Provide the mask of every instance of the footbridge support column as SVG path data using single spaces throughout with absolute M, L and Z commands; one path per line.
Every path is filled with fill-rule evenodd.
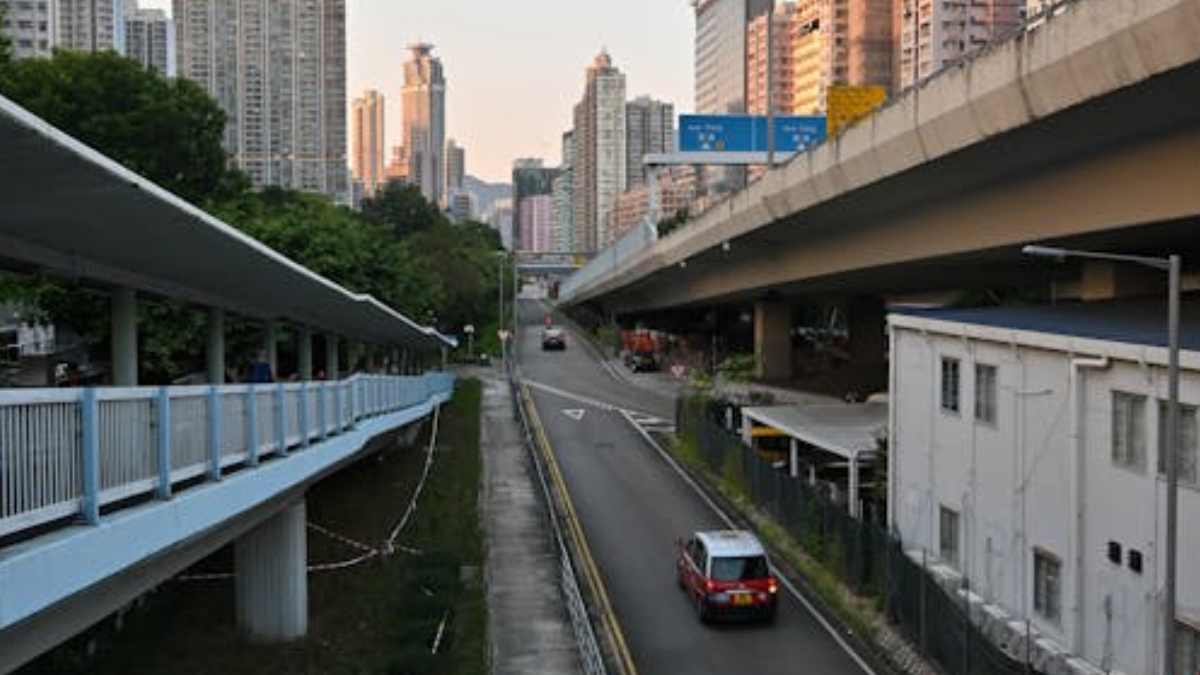
M 308 614 L 306 517 L 305 500 L 301 499 L 239 538 L 235 545 L 235 591 L 238 628 L 253 640 L 263 642 L 281 642 L 302 638 L 307 634 Z
M 755 374 L 757 378 L 767 380 L 787 380 L 793 376 L 791 343 L 792 307 L 786 303 L 774 301 L 761 301 L 754 304 L 754 316 Z

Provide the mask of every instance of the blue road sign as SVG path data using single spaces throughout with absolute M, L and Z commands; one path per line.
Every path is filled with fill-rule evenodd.
M 763 116 L 737 115 L 681 115 L 679 121 L 679 148 L 681 152 L 767 152 L 767 118 Z M 781 116 L 775 118 L 775 150 L 781 152 L 805 151 L 824 140 L 826 133 L 826 121 L 824 116 Z

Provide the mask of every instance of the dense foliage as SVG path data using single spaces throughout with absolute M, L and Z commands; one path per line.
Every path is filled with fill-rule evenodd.
M 456 334 L 469 322 L 483 335 L 494 333 L 500 265 L 497 233 L 478 223 L 452 224 L 413 187 L 391 183 L 359 213 L 337 206 L 324 196 L 275 189 L 253 192 L 242 174 L 230 168 L 222 144 L 225 116 L 215 101 L 190 81 L 167 79 L 113 53 L 91 54 L 59 52 L 52 58 L 0 63 L 0 92 L 59 128 L 165 188 L 200 206 L 291 258 L 355 292 L 369 293 L 421 323 L 432 323 L 445 333 Z M 203 316 L 194 309 L 177 303 L 143 303 L 140 316 L 142 379 L 148 383 L 166 381 L 203 367 Z M 88 338 L 98 358 L 106 359 L 108 313 L 106 296 L 52 279 L 0 277 L 0 303 L 16 302 Z M 235 349 L 253 349 L 253 329 L 235 322 L 230 340 Z

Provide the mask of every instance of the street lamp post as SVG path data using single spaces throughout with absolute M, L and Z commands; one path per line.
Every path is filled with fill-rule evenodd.
M 1049 258 L 1061 261 L 1069 257 L 1137 264 L 1167 272 L 1169 277 L 1168 300 L 1168 380 L 1167 429 L 1165 466 L 1167 487 L 1164 604 L 1163 675 L 1176 675 L 1176 626 L 1177 536 L 1179 433 L 1179 345 L 1181 257 L 1177 254 L 1162 258 L 1080 251 L 1040 246 L 1025 246 L 1022 251 L 1027 255 Z

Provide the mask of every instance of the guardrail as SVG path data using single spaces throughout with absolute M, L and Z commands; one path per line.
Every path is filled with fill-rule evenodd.
M 613 272 L 626 260 L 657 240 L 657 227 L 643 221 L 611 246 L 607 248 L 562 282 L 559 291 L 559 300 L 569 300 L 578 291 L 602 276 Z
M 586 675 L 607 675 L 607 670 L 587 605 L 580 590 L 573 561 L 556 510 L 555 502 L 537 448 L 537 443 L 525 407 L 532 404 L 526 397 L 511 359 L 506 365 L 516 416 L 521 425 L 525 443 L 532 456 L 556 544 L 559 550 L 560 566 L 560 588 L 570 618 L 583 670 Z
M 356 375 L 341 381 L 211 386 L 0 390 L 0 536 L 13 535 L 77 515 L 92 525 L 99 522 L 100 508 L 150 494 L 166 500 L 180 484 L 201 477 L 219 481 L 224 470 L 235 465 L 252 467 L 268 456 L 286 456 L 289 452 L 353 428 L 359 421 L 423 403 L 435 395 L 452 391 L 454 378 L 450 374 L 432 373 L 421 376 Z

